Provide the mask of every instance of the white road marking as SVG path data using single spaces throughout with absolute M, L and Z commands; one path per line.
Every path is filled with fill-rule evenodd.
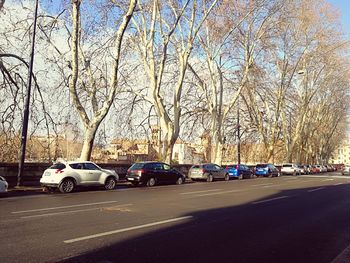
M 255 187 L 256 186 L 264 186 L 273 185 L 273 183 L 268 183 L 264 184 L 261 184 L 251 185 Z
M 344 184 L 342 183 L 338 183 L 333 185 L 335 185 L 336 186 Z
M 182 195 L 194 194 L 201 193 L 210 192 L 223 190 L 221 189 L 213 189 L 209 190 L 205 190 L 192 192 L 187 192 L 179 193 Z
M 192 218 L 192 216 L 185 216 L 183 217 L 175 218 L 167 220 L 160 221 L 146 224 L 132 227 L 121 229 L 105 232 L 100 233 L 92 235 L 81 237 L 63 241 L 63 242 L 67 244 L 96 238 L 106 236 L 120 233 L 150 227 L 165 224 L 175 222 Z
M 325 187 L 321 187 L 319 188 L 308 190 L 308 192 L 312 192 L 320 190 L 325 189 Z
M 21 217 L 21 219 L 35 218 L 42 217 L 56 216 L 59 215 L 72 214 L 81 212 L 92 211 L 102 209 L 106 207 L 97 207 L 99 208 L 94 208 L 86 209 L 76 210 L 61 212 L 52 213 L 42 214 L 37 215 L 25 216 Z M 119 205 L 114 207 L 121 207 L 130 206 L 133 204 L 126 204 L 124 205 Z
M 335 259 L 330 262 L 332 263 L 346 263 L 350 262 L 350 246 L 349 246 L 345 248 Z
M 281 196 L 279 197 L 273 198 L 260 201 L 253 202 L 252 204 L 257 204 L 269 202 L 277 200 L 282 199 L 288 198 L 290 196 Z
M 329 179 L 321 180 L 324 181 L 333 181 L 335 179 L 330 178 Z
M 80 204 L 67 206 L 53 207 L 39 209 L 27 210 L 21 211 L 17 211 L 11 212 L 12 214 L 27 213 L 43 211 L 52 210 L 68 208 L 80 207 L 85 206 L 97 205 L 104 204 L 115 203 L 119 201 L 107 201 L 105 202 L 90 203 L 84 204 Z
M 215 195 L 227 194 L 228 193 L 241 192 L 241 190 L 231 190 L 229 191 L 218 192 L 212 193 L 202 194 L 200 195 L 196 195 L 196 197 L 210 196 Z

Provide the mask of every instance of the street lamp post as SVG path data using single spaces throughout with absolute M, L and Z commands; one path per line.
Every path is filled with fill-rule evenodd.
M 23 113 L 23 121 L 21 139 L 20 157 L 19 164 L 17 183 L 17 187 L 22 185 L 22 179 L 24 167 L 25 155 L 27 139 L 27 135 L 29 116 L 29 110 L 31 90 L 32 80 L 32 76 L 34 59 L 35 43 L 36 30 L 37 20 L 37 16 L 38 10 L 39 0 L 36 0 L 35 5 L 34 18 L 33 31 L 30 60 L 28 71 L 27 90 Z
M 240 145 L 241 147 L 240 136 L 240 107 L 239 98 L 238 96 L 237 105 L 237 165 L 240 165 L 241 161 L 241 150 Z

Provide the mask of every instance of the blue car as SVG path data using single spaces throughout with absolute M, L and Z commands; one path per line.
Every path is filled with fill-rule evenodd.
M 276 177 L 280 176 L 280 173 L 278 169 L 272 164 L 257 164 L 256 167 L 255 171 L 255 175 L 259 177 L 261 176 L 266 177 Z
M 242 164 L 239 165 L 235 164 L 233 165 L 228 165 L 226 168 L 227 171 L 230 177 L 230 178 L 234 178 L 241 179 L 245 178 L 249 179 L 254 177 L 252 170 L 246 165 Z

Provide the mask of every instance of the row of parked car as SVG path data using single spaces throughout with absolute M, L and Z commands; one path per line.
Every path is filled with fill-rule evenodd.
M 294 175 L 309 174 L 314 174 L 326 172 L 332 172 L 337 170 L 334 166 L 330 165 L 300 165 L 292 163 L 288 163 L 286 164 L 282 164 L 281 169 L 281 173 L 284 174 Z
M 282 174 L 296 175 L 335 171 L 337 169 L 330 165 L 300 165 L 289 163 L 281 165 L 280 170 L 274 164 L 259 164 L 254 167 L 248 166 L 244 164 L 236 165 L 228 165 L 224 167 L 211 163 L 193 165 L 189 170 L 187 175 L 179 171 L 167 164 L 162 162 L 137 162 L 130 167 L 127 172 L 126 180 L 135 186 L 143 185 L 152 187 L 153 185 L 166 183 L 183 184 L 187 179 L 193 181 L 202 180 L 212 182 L 215 180 L 246 179 L 257 177 L 276 177 Z M 76 187 L 85 186 L 103 186 L 107 191 L 115 188 L 119 179 L 119 175 L 113 170 L 104 169 L 92 162 L 87 162 L 73 161 L 71 162 L 59 162 L 54 164 L 45 170 L 40 180 L 41 185 L 48 191 L 58 189 L 62 192 L 67 193 L 72 192 Z M 8 188 L 8 184 L 4 177 L 0 176 L 0 192 L 6 192 Z M 350 175 L 350 166 L 345 164 L 340 171 L 344 175 Z
M 135 186 L 143 185 L 151 187 L 157 184 L 172 183 L 181 185 L 188 179 L 193 181 L 202 180 L 209 182 L 216 180 L 229 180 L 234 178 L 238 179 L 258 177 L 260 176 L 269 177 L 280 176 L 280 171 L 272 164 L 259 164 L 253 169 L 244 164 L 236 165 L 230 165 L 223 167 L 212 163 L 193 165 L 189 170 L 187 175 L 181 172 L 167 164 L 162 162 L 136 162 L 127 170 L 126 180 Z M 103 169 L 92 162 L 81 162 L 63 162 L 55 163 L 44 172 L 40 180 L 41 185 L 48 191 L 58 189 L 62 192 L 67 193 L 72 192 L 77 186 L 103 186 L 107 191 L 115 188 L 119 179 L 119 175 L 113 170 Z

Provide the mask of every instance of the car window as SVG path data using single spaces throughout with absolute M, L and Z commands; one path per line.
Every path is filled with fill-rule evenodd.
M 95 164 L 91 163 L 84 163 L 84 169 L 87 170 L 100 170 Z
M 283 164 L 282 167 L 293 167 L 293 165 L 291 164 Z
M 73 169 L 83 169 L 83 164 L 81 163 L 75 163 L 73 164 L 69 164 L 69 166 Z
M 165 170 L 171 170 L 171 166 L 167 164 L 163 164 L 164 171 Z
M 265 164 L 260 164 L 256 165 L 256 168 L 265 168 L 268 166 Z
M 152 163 L 151 168 L 153 170 L 163 170 L 163 165 L 160 163 Z
M 202 167 L 199 165 L 194 165 L 190 168 L 193 169 L 198 169 Z
M 215 170 L 221 170 L 222 169 L 221 166 L 217 165 L 215 165 L 213 166 Z
M 214 166 L 210 164 L 209 164 L 207 165 L 206 165 L 205 169 L 213 170 L 214 168 Z
M 62 170 L 66 168 L 66 165 L 62 163 L 57 163 L 53 164 L 53 165 L 48 168 L 50 169 L 57 169 Z
M 143 163 L 134 163 L 130 168 L 130 170 L 140 170 L 146 165 Z

